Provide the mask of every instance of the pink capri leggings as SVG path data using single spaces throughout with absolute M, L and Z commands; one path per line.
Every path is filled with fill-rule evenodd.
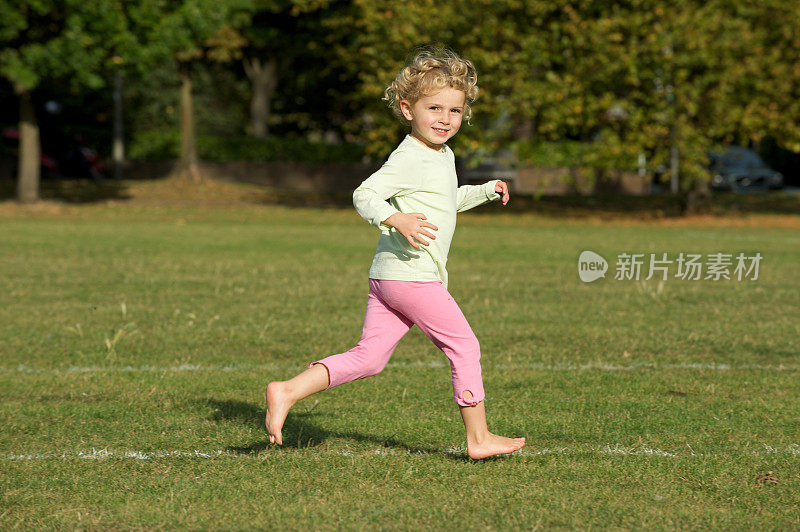
M 362 335 L 358 344 L 347 352 L 332 355 L 312 363 L 308 367 L 321 363 L 327 368 L 330 380 L 328 388 L 376 375 L 384 369 L 401 338 L 416 324 L 449 359 L 455 403 L 461 406 L 474 406 L 485 398 L 481 374 L 479 342 L 460 309 L 441 281 L 422 281 L 377 280 L 370 278 L 368 299 Z M 468 399 L 461 396 L 464 391 L 471 391 L 472 397 Z

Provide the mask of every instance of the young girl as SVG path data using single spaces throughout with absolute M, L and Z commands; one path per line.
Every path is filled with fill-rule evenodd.
M 283 444 L 281 430 L 289 409 L 299 400 L 313 394 L 354 380 L 374 376 L 383 370 L 400 339 L 416 324 L 449 358 L 455 402 L 459 405 L 466 431 L 468 456 L 475 459 L 514 452 L 525 444 L 525 438 L 508 438 L 489 433 L 486 422 L 479 343 L 460 309 L 447 290 L 448 275 L 445 267 L 458 213 L 499 198 L 504 206 L 510 198 L 505 182 L 494 180 L 483 185 L 458 187 L 453 153 L 445 143 L 457 133 L 464 118 L 470 119 L 470 104 L 478 97 L 477 75 L 472 63 L 448 51 L 437 55 L 424 51 L 401 71 L 385 91 L 384 98 L 396 114 L 410 125 L 411 131 L 393 152 L 383 166 L 360 185 L 353 194 L 354 207 L 364 219 L 382 230 L 369 274 L 369 289 L 366 313 L 361 339 L 353 349 L 311 363 L 306 370 L 290 380 L 269 383 L 266 390 L 267 409 L 266 426 L 271 443 Z

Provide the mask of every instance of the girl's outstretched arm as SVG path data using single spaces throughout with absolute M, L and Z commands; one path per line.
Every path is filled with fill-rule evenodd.
M 493 180 L 481 185 L 464 185 L 458 188 L 457 193 L 457 212 L 462 212 L 491 201 L 503 199 L 503 206 L 508 202 L 508 187 L 504 182 L 497 180 Z

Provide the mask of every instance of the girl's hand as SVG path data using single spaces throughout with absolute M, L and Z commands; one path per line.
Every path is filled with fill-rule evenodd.
M 510 196 L 507 184 L 502 181 L 498 181 L 495 186 L 495 192 L 501 195 L 502 206 L 508 203 Z
M 408 241 L 414 248 L 421 249 L 414 239 L 426 246 L 430 244 L 419 236 L 424 235 L 432 239 L 437 238 L 424 228 L 432 228 L 434 231 L 439 229 L 432 224 L 422 220 L 426 220 L 426 216 L 421 213 L 404 213 L 398 212 L 387 218 L 383 223 L 397 229 Z

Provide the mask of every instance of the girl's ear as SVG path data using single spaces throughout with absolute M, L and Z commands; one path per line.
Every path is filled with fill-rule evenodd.
M 409 121 L 413 120 L 413 115 L 410 103 L 406 100 L 400 100 L 400 108 L 403 115 Z

